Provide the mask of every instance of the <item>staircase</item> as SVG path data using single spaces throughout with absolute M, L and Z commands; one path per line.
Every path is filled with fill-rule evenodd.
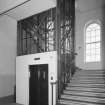
M 78 72 L 77 70 L 73 77 L 70 83 L 67 84 L 67 86 L 63 92 L 62 96 L 61 94 L 61 99 L 59 101 L 60 104 L 58 105 L 105 105 L 105 71 L 101 70 L 79 70 Z

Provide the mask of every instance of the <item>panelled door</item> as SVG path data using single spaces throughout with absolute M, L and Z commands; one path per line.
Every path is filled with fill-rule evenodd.
M 39 65 L 31 65 L 29 66 L 30 72 L 29 87 L 29 105 L 48 105 L 48 64 L 43 64 Z

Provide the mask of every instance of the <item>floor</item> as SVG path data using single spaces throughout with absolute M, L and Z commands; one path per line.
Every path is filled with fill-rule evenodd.
M 0 105 L 22 105 L 20 104 L 15 103 L 14 98 L 13 96 L 8 96 L 6 97 L 0 98 Z
M 21 104 L 13 103 L 10 103 L 6 104 L 0 104 L 1 105 L 23 105 Z

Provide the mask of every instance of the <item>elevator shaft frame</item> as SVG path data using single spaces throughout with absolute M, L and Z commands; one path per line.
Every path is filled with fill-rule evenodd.
M 45 52 L 56 51 L 57 51 L 58 61 L 57 60 L 58 64 L 57 66 L 58 68 L 58 80 L 57 84 L 58 90 L 58 98 L 60 98 L 60 96 L 67 83 L 71 81 L 70 80 L 75 71 L 75 30 L 75 0 L 57 0 L 57 6 L 55 7 L 38 14 L 36 14 L 28 18 L 18 21 L 18 26 L 17 45 L 17 56 L 32 54 Z

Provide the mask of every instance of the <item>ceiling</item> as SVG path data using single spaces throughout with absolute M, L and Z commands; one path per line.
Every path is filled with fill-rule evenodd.
M 24 4 L 20 6 L 15 8 L 15 9 L 12 10 L 7 13 L 6 14 L 11 17 L 17 20 L 20 20 L 33 15 L 46 10 L 48 9 L 56 6 L 56 1 L 54 0 L 29 0 L 31 1 L 27 2 Z M 17 1 L 21 1 L 21 0 L 0 0 L 0 2 L 3 1 L 14 1 L 12 2 Z M 15 4 L 13 5 L 10 5 L 10 7 L 8 5 L 8 8 L 12 8 L 17 5 L 15 5 L 17 3 L 13 3 Z M 7 2 L 6 5 L 4 2 L 5 6 L 4 4 L 5 9 L 4 7 L 5 11 L 6 9 L 5 10 Z M 17 4 L 21 4 L 21 2 L 18 2 Z M 22 1 L 26 1 L 27 0 L 23 0 Z
M 20 20 L 33 15 L 46 10 L 48 9 L 56 6 L 56 0 L 30 0 L 29 2 L 25 3 L 25 4 L 18 7 L 8 12 L 7 15 L 17 20 Z M 75 5 L 76 10 L 81 11 L 79 12 L 84 12 L 94 9 L 98 8 L 105 5 L 105 0 L 76 0 Z M 8 10 L 8 8 L 12 8 L 13 6 L 17 6 L 15 5 L 23 2 L 27 0 L 25 0 L 0 0 L 0 4 L 1 4 L 1 1 L 2 1 L 2 5 L 0 5 L 0 11 L 1 12 L 2 12 L 4 8 L 4 11 L 7 10 L 3 7 L 6 7 Z M 11 6 L 12 7 L 7 6 L 10 5 L 11 2 Z M 9 5 L 8 3 L 6 3 L 4 2 L 9 2 Z M 10 2 L 8 1 L 12 1 Z M 19 2 L 16 2 L 17 1 Z

